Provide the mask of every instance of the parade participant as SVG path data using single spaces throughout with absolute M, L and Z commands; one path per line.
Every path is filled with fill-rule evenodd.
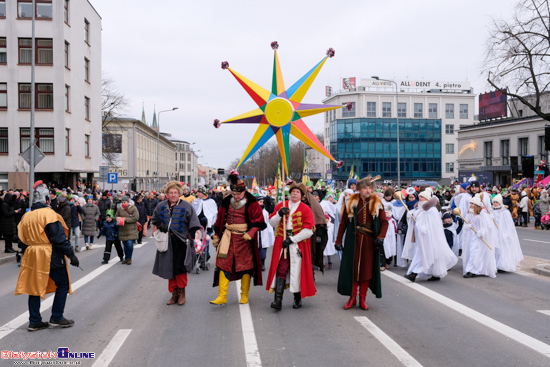
M 453 222 L 451 214 L 447 212 L 442 216 L 444 232 L 448 245 L 458 259 L 459 255 L 459 251 L 458 234 L 462 233 L 462 229 L 463 221 L 457 222 L 458 223 Z
M 392 262 L 392 258 L 396 255 L 396 242 L 397 224 L 393 218 L 392 213 L 393 207 L 391 203 L 384 204 L 385 199 L 382 199 L 387 220 L 388 220 L 388 230 L 385 237 L 383 247 L 381 247 L 380 256 L 380 270 L 383 271 L 390 268 Z M 385 191 L 392 190 L 392 198 L 393 196 L 393 189 L 388 189 Z
M 190 186 L 184 185 L 183 188 L 183 193 L 181 197 L 180 197 L 181 199 L 186 201 L 189 203 L 193 203 L 193 202 L 196 198 L 195 196 L 191 195 L 191 193 L 189 187 Z
M 324 273 L 323 253 L 328 241 L 328 232 L 323 209 L 320 203 L 319 193 L 315 190 L 311 193 L 307 192 L 301 199 L 311 208 L 314 217 L 315 229 L 311 242 L 312 265 L 319 268 L 322 273 Z M 314 277 L 315 280 L 315 271 L 313 271 Z
M 479 194 L 476 194 L 470 201 L 470 209 L 464 219 L 470 224 L 464 224 L 463 231 L 464 232 L 462 246 L 463 270 L 464 278 L 472 278 L 481 275 L 492 277 L 496 277 L 496 260 L 495 255 L 491 249 L 487 246 L 486 241 L 493 249 L 498 240 L 497 229 L 490 216 L 485 209 L 483 211 L 483 205 Z
M 347 184 L 347 188 L 352 190 L 354 193 L 357 192 L 357 180 L 354 178 L 352 178 L 348 180 Z
M 106 214 L 105 222 L 101 229 L 99 235 L 97 236 L 98 240 L 103 234 L 106 238 L 106 243 L 103 258 L 102 264 L 107 264 L 111 256 L 111 251 L 114 243 L 116 250 L 121 262 L 123 261 L 123 250 L 119 240 L 118 242 L 117 240 L 119 229 L 116 223 L 114 223 L 110 214 Z
M 332 269 L 332 259 L 331 257 L 336 254 L 337 254 L 334 243 L 334 224 L 331 220 L 330 216 L 326 213 L 325 214 L 325 218 L 327 226 L 328 238 L 327 244 L 324 251 L 323 250 L 323 255 L 327 257 L 328 267 L 329 270 Z
M 200 222 L 191 204 L 179 198 L 183 193 L 183 186 L 177 181 L 171 181 L 164 186 L 163 190 L 167 195 L 168 199 L 159 203 L 156 207 L 151 218 L 151 222 L 160 232 L 169 233 L 168 238 L 168 249 L 164 253 L 157 250 L 153 270 L 153 274 L 168 280 L 168 290 L 172 295 L 171 299 L 167 302 L 167 306 L 177 303 L 182 306 L 186 301 L 185 289 L 188 283 L 187 273 L 191 270 L 186 268 L 185 263 L 187 258 L 188 238 L 198 239 L 200 235 Z
M 499 226 L 499 230 L 497 231 L 498 239 L 496 243 L 495 252 L 496 266 L 498 271 L 515 272 L 519 263 L 524 259 L 522 252 L 519 239 L 510 213 L 504 206 L 502 196 L 499 194 L 493 198 L 493 211 L 492 213 Z
M 360 303 L 360 308 L 367 311 L 366 295 L 369 286 L 377 298 L 381 298 L 380 252 L 388 227 L 388 223 L 381 200 L 378 196 L 373 193 L 375 186 L 375 180 L 379 177 L 368 176 L 357 183 L 358 193 L 350 196 L 343 212 L 335 244 L 336 250 L 342 250 L 343 236 L 346 234 L 338 281 L 338 293 L 350 297 L 343 309 L 351 309 L 357 302 L 357 288 L 359 285 Z
M 260 256 L 262 271 L 266 270 L 265 269 L 265 261 L 267 253 L 267 248 L 273 246 L 274 240 L 274 236 L 273 227 L 269 225 L 266 225 L 266 228 L 258 232 L 258 244 Z M 264 217 L 264 222 L 268 223 L 269 219 L 269 212 L 265 209 L 266 197 L 262 196 L 257 199 L 259 204 L 262 209 L 262 213 Z
M 219 286 L 218 297 L 209 303 L 220 305 L 227 303 L 227 292 L 230 281 L 241 279 L 241 304 L 248 304 L 248 296 L 252 276 L 255 286 L 262 285 L 262 277 L 259 251 L 256 233 L 266 228 L 262 210 L 254 196 L 246 191 L 246 185 L 236 171 L 231 170 L 228 180 L 230 184 L 231 194 L 224 198 L 219 208 L 216 222 L 214 226 L 214 245 L 217 249 L 216 264 L 213 287 Z
M 97 207 L 98 206 L 100 212 L 100 216 L 99 229 L 101 229 L 104 222 L 106 218 L 107 210 L 111 209 L 112 202 L 111 201 L 108 197 L 108 193 L 104 190 L 101 197 L 98 201 Z
M 28 294 L 29 320 L 28 331 L 35 331 L 47 328 L 48 325 L 65 328 L 73 325 L 75 321 L 66 319 L 63 315 L 66 301 L 67 293 L 72 294 L 71 286 L 68 271 L 67 256 L 70 260 L 70 265 L 79 266 L 79 261 L 73 252 L 72 247 L 67 237 L 68 229 L 63 222 L 62 218 L 49 207 L 50 199 L 47 188 L 42 185 L 42 181 L 38 181 L 34 186 L 34 202 L 30 211 L 24 215 L 18 227 L 19 239 L 19 247 L 23 249 L 24 254 L 16 287 L 15 295 Z M 52 308 L 52 313 L 49 323 L 42 322 L 42 318 L 40 314 L 40 298 L 44 299 L 46 294 L 55 292 Z
M 518 205 L 518 220 L 519 226 L 527 227 L 528 216 L 529 210 L 529 199 L 526 191 L 525 190 L 521 192 L 521 199 Z
M 408 261 L 402 258 L 402 255 L 405 239 L 407 232 L 407 217 L 406 215 L 407 211 L 403 203 L 399 200 L 395 200 L 392 204 L 392 215 L 395 221 L 397 226 L 396 243 L 396 254 L 394 264 L 394 266 L 399 267 L 404 267 L 408 266 Z
M 467 213 L 470 208 L 470 200 L 477 194 L 481 194 L 478 196 L 483 198 L 481 205 L 484 208 L 491 208 L 490 199 L 490 195 L 486 193 L 481 193 L 480 183 L 476 180 L 474 180 L 469 183 L 470 193 L 471 194 L 462 196 L 462 197 L 458 206 L 463 216 Z
M 205 189 L 202 187 L 197 190 L 197 198 L 191 203 L 205 231 L 209 237 L 214 234 L 213 227 L 216 221 L 218 211 L 218 207 L 215 201 L 210 197 Z M 210 240 L 206 248 L 207 260 L 210 258 L 209 250 L 210 244 Z
M 312 210 L 302 200 L 308 191 L 303 184 L 292 183 L 289 188 L 290 201 L 280 202 L 275 208 L 269 219 L 269 224 L 275 228 L 275 240 L 266 287 L 269 293 L 276 292 L 271 307 L 277 310 L 281 310 L 284 289 L 288 283 L 291 291 L 294 295 L 293 309 L 302 307 L 302 298 L 314 296 L 316 291 L 313 279 L 313 272 L 311 262 L 311 247 L 310 240 L 313 234 L 314 218 Z M 286 221 L 286 240 L 285 237 L 283 217 Z
M 414 210 L 415 207 L 418 202 L 418 196 L 414 187 L 410 187 L 406 189 L 407 198 L 405 202 L 409 210 Z
M 405 277 L 414 283 L 418 276 L 431 276 L 427 281 L 438 281 L 447 274 L 448 269 L 452 268 L 457 263 L 458 259 L 447 244 L 446 238 L 441 223 L 441 217 L 436 207 L 439 200 L 432 195 L 432 189 L 428 187 L 419 194 L 419 202 L 415 209 L 408 214 L 408 230 L 410 235 L 407 236 L 402 256 L 412 261 Z
M 346 206 L 348 198 L 355 192 L 350 189 L 346 189 L 340 195 L 336 204 L 335 213 L 334 233 L 333 240 L 336 241 L 336 239 L 342 216 L 345 211 Z M 337 250 L 340 260 L 342 256 L 342 252 Z M 345 235 L 344 236 L 341 243 L 345 243 Z
M 122 243 L 124 250 L 125 260 L 122 261 L 122 264 L 132 265 L 132 258 L 134 243 L 138 238 L 138 228 L 137 223 L 139 220 L 139 213 L 137 209 L 134 205 L 130 205 L 130 198 L 127 196 L 123 196 L 121 200 L 121 205 L 117 210 L 115 214 L 115 220 L 119 226 L 119 239 Z M 122 222 L 119 218 L 124 218 Z

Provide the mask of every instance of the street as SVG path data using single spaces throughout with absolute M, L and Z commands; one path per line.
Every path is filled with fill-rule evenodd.
M 151 274 L 156 249 L 151 238 L 136 246 L 131 266 L 121 265 L 116 258 L 106 265 L 101 265 L 104 239 L 92 249 L 77 254 L 84 271 L 70 266 L 74 294 L 68 296 L 65 317 L 75 320 L 75 326 L 65 329 L 52 328 L 28 333 L 27 295 L 13 296 L 19 269 L 14 261 L 0 265 L 1 287 L 0 339 L 3 351 L 46 352 L 65 347 L 75 353 L 95 353 L 94 360 L 76 359 L 85 366 L 217 366 L 375 366 L 548 366 L 550 362 L 550 278 L 523 267 L 516 273 L 499 273 L 495 279 L 485 278 L 463 279 L 461 261 L 439 282 L 426 282 L 424 278 L 412 283 L 403 277 L 406 269 L 394 267 L 382 273 L 383 298 L 377 299 L 369 292 L 367 296 L 368 312 L 355 307 L 347 312 L 342 308 L 347 299 L 336 292 L 339 260 L 333 256 L 334 268 L 316 276 L 317 296 L 303 300 L 303 309 L 292 309 L 292 294 L 285 290 L 282 311 L 269 308 L 274 296 L 265 292 L 265 286 L 251 288 L 249 305 L 239 305 L 238 283 L 230 283 L 227 306 L 215 306 L 208 303 L 217 296 L 217 288 L 212 288 L 214 258 L 210 260 L 212 270 L 189 274 L 186 305 L 164 305 L 170 297 L 166 281 Z M 524 255 L 550 263 L 550 231 L 518 229 Z M 41 308 L 44 321 L 48 321 L 51 312 L 52 295 L 48 295 Z M 3 359 L 1 365 L 13 365 L 13 360 Z M 266 267 L 272 253 L 269 249 Z

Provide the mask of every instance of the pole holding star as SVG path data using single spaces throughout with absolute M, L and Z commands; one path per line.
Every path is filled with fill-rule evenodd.
M 272 84 L 271 92 L 265 89 L 230 68 L 227 61 L 222 62 L 221 67 L 225 70 L 229 70 L 258 106 L 258 108 L 224 121 L 214 120 L 214 125 L 217 129 L 224 123 L 237 123 L 260 124 L 236 168 L 241 165 L 274 136 L 276 137 L 283 164 L 284 170 L 289 174 L 289 142 L 290 134 L 304 143 L 337 163 L 338 169 L 344 162 L 337 162 L 301 119 L 303 118 L 343 107 L 338 105 L 310 104 L 301 102 L 327 59 L 334 56 L 335 52 L 331 47 L 324 58 L 289 88 L 285 87 L 277 53 L 279 44 L 275 41 L 270 44 L 274 52 L 274 60 Z

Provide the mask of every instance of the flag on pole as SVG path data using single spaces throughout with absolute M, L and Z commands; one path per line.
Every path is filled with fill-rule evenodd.
M 305 153 L 304 158 L 304 165 L 302 179 L 302 183 L 305 185 L 309 180 L 309 172 L 307 156 L 307 150 L 304 150 Z
M 350 170 L 350 173 L 348 179 L 346 183 L 346 189 L 349 185 L 347 184 L 349 184 L 349 180 L 353 178 L 354 178 L 354 165 L 353 162 Z
M 253 188 L 258 186 L 257 183 L 256 177 L 254 175 L 253 177 L 252 186 Z
M 278 163 L 277 178 L 277 203 L 281 202 L 282 200 L 282 190 L 283 190 L 281 178 L 281 167 L 280 163 Z

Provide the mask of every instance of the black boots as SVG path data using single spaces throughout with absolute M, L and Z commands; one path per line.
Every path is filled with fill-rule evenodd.
M 261 267 L 262 271 L 265 271 L 265 259 L 261 259 Z
M 286 279 L 280 278 L 276 278 L 275 287 L 275 291 L 274 302 L 271 303 L 271 308 L 273 308 L 277 310 L 281 310 L 282 306 L 282 303 L 283 293 L 286 283 Z
M 293 308 L 296 309 L 300 308 L 302 307 L 302 303 L 301 292 L 296 292 L 298 293 L 294 293 L 294 301 Z

